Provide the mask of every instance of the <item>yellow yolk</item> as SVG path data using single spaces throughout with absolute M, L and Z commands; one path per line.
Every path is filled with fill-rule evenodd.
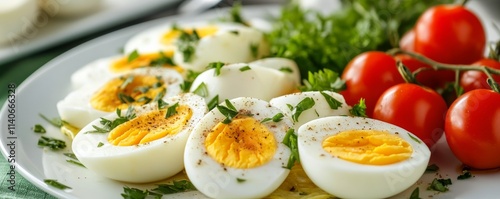
M 117 109 L 126 109 L 130 105 L 142 105 L 154 99 L 158 95 L 166 90 L 166 86 L 162 80 L 155 76 L 139 75 L 134 75 L 132 81 L 122 88 L 124 83 L 130 76 L 125 76 L 118 78 L 113 79 L 108 82 L 95 93 L 92 97 L 90 103 L 93 108 L 99 110 L 108 112 L 112 112 Z M 133 102 L 129 101 L 124 101 L 124 97 L 129 97 L 133 98 Z M 148 88 L 146 93 L 142 93 L 139 88 Z M 158 83 L 162 86 L 157 86 Z
M 191 109 L 187 106 L 180 105 L 176 109 L 177 113 L 165 119 L 166 109 L 152 111 L 146 114 L 135 117 L 135 118 L 116 127 L 108 134 L 108 141 L 112 144 L 118 146 L 129 146 L 147 143 L 164 137 L 170 135 L 174 135 L 180 132 L 187 123 L 193 114 Z
M 411 156 L 413 149 L 409 143 L 396 135 L 384 131 L 366 130 L 354 130 L 350 131 L 345 131 L 327 138 L 322 142 L 323 149 L 332 155 L 342 159 L 362 164 L 377 165 L 385 165 L 399 162 L 407 159 Z
M 173 44 L 176 39 L 180 36 L 181 32 L 182 31 L 172 29 L 164 34 L 161 39 L 161 43 L 166 44 L 164 45 L 169 45 Z M 199 37 L 202 38 L 211 35 L 215 34 L 218 30 L 219 29 L 215 26 L 207 26 L 198 28 L 195 29 Z M 193 33 L 193 29 L 184 29 L 185 32 L 189 34 L 191 34 Z
M 251 168 L 263 165 L 272 159 L 276 150 L 277 146 L 273 133 L 268 130 L 266 126 L 265 126 L 255 119 L 250 117 L 246 117 L 242 118 L 235 118 L 229 124 L 219 123 L 214 127 L 208 135 L 205 141 L 205 146 L 207 149 L 208 154 L 218 162 L 230 167 L 237 168 Z
M 147 54 L 141 54 L 136 58 L 133 60 L 129 62 L 128 57 L 129 56 L 125 56 L 121 58 L 114 61 L 110 67 L 110 70 L 117 73 L 126 71 L 141 67 L 150 66 L 152 61 L 159 59 L 162 57 L 160 53 L 151 53 Z M 173 68 L 173 69 L 178 71 L 179 72 L 183 72 L 182 68 L 177 66 L 163 65 L 165 67 Z M 170 57 L 170 59 L 173 55 L 173 51 L 166 51 L 162 53 L 165 55 L 163 56 Z

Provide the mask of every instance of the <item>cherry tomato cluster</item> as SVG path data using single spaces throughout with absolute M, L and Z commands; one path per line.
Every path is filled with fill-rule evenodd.
M 487 75 L 482 71 L 468 71 L 461 73 L 459 79 L 455 79 L 456 71 L 452 70 L 434 70 L 429 63 L 403 53 L 393 56 L 387 53 L 375 51 L 363 53 L 352 59 L 346 67 L 341 77 L 346 83 L 347 89 L 341 92 L 350 105 L 357 103 L 360 98 L 364 98 L 367 108 L 366 113 L 370 117 L 391 123 L 407 129 L 424 141 L 430 148 L 445 134 L 448 145 L 457 158 L 465 164 L 476 169 L 500 168 L 500 93 L 493 91 L 487 83 Z M 421 15 L 413 29 L 406 33 L 400 41 L 400 48 L 405 51 L 417 53 L 438 63 L 460 65 L 477 65 L 500 69 L 500 61 L 483 57 L 486 47 L 486 38 L 483 26 L 477 16 L 462 5 L 439 5 L 430 8 Z M 455 99 L 449 107 L 439 91 L 448 83 L 456 80 L 466 93 Z M 397 61 L 401 61 L 410 71 L 420 70 L 416 77 L 417 82 L 406 83 L 396 66 Z M 500 75 L 492 75 L 495 82 L 500 82 Z

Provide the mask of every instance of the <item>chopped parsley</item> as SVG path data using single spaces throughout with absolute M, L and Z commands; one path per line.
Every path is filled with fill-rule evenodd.
M 99 142 L 97 146 L 98 147 L 102 147 L 104 144 L 105 143 Z
M 46 184 L 51 186 L 62 190 L 66 189 L 70 189 L 72 188 L 68 186 L 61 183 L 57 182 L 57 180 L 51 179 L 44 179 L 44 181 Z
M 409 137 L 413 140 L 419 144 L 423 143 L 417 138 L 412 135 L 413 134 L 408 133 Z
M 261 122 L 261 123 L 270 122 L 268 121 L 278 122 L 282 121 L 283 117 L 284 117 L 283 113 L 278 113 L 271 118 L 264 118 Z
M 432 165 L 428 165 L 425 171 L 426 172 L 436 172 L 440 169 L 439 168 L 436 164 L 430 164 Z
M 195 29 L 194 28 L 191 34 L 186 32 L 187 31 L 179 30 L 181 33 L 178 39 L 177 40 L 176 44 L 178 48 L 179 52 L 181 52 L 183 56 L 183 61 L 186 62 L 191 62 L 195 55 L 196 47 L 200 39 L 199 35 Z
M 122 92 L 119 92 L 118 94 L 118 98 L 122 104 L 123 103 L 126 104 L 135 102 L 135 99 L 132 97 Z
M 470 171 L 466 170 L 463 170 L 461 175 L 457 176 L 457 180 L 463 180 L 468 179 L 472 177 L 473 177 Z
M 152 101 L 152 99 L 146 96 L 144 96 L 140 97 L 138 100 L 137 98 L 137 102 L 144 102 L 144 104 L 146 104 Z
M 78 160 L 74 153 L 63 153 L 63 155 L 72 159 L 77 160 Z
M 419 192 L 419 187 L 415 188 L 412 192 L 410 196 L 410 199 L 420 199 Z
M 167 111 L 165 115 L 165 118 L 168 118 L 177 113 L 177 110 L 176 110 L 179 105 L 178 101 L 177 103 L 176 103 L 171 106 L 167 108 Z
M 134 78 L 134 76 L 133 75 L 129 75 L 123 82 L 120 86 L 120 89 L 123 90 L 131 83 L 133 82 Z M 122 80 L 125 77 L 121 77 Z
M 35 124 L 33 128 L 32 128 L 35 133 L 46 133 L 46 131 L 44 127 L 40 124 Z
M 298 119 L 302 113 L 303 112 L 311 108 L 315 105 L 315 103 L 314 99 L 310 97 L 306 97 L 301 101 L 294 107 L 293 108 L 293 113 L 292 118 L 295 123 L 296 121 L 297 123 Z
M 254 43 L 250 44 L 249 48 L 250 46 L 250 49 L 251 53 L 254 58 L 258 58 L 258 53 L 259 43 Z
M 242 72 L 249 70 L 251 70 L 251 67 L 247 65 L 248 66 L 241 67 L 239 70 Z
M 189 91 L 191 86 L 193 82 L 200 73 L 192 71 L 193 70 L 187 70 L 186 75 L 186 77 L 184 81 L 180 86 L 181 88 L 184 92 L 188 92 Z
M 345 81 L 341 79 L 337 73 L 329 69 L 326 68 L 316 72 L 308 72 L 308 76 L 307 80 L 303 80 L 303 86 L 299 87 L 299 90 L 304 91 L 329 91 L 338 92 L 344 90 L 346 86 L 345 85 Z
M 95 130 L 84 132 L 87 133 L 107 133 L 109 132 L 119 125 L 124 123 L 132 119 L 136 116 L 132 107 L 129 107 L 126 112 L 124 116 L 121 115 L 121 109 L 116 109 L 117 118 L 113 120 L 109 120 L 104 118 L 101 118 L 100 123 L 103 127 L 99 127 L 95 125 L 92 125 L 94 129 Z
M 435 178 L 431 183 L 427 189 L 429 190 L 433 190 L 441 192 L 445 192 L 449 190 L 447 186 L 452 184 L 451 179 L 439 179 Z
M 174 66 L 175 64 L 172 59 L 171 57 L 167 57 L 163 52 L 164 51 L 160 51 L 160 57 L 151 61 L 150 64 L 152 66 L 161 66 L 165 65 Z
M 153 101 L 157 101 L 163 98 L 166 92 L 166 91 L 165 87 L 164 89 L 161 90 L 163 91 L 161 91 L 157 94 L 153 100 Z
M 130 53 L 128 57 L 128 61 L 129 63 L 133 61 L 138 58 L 139 58 L 139 54 L 137 50 L 134 50 L 134 51 Z
M 65 141 L 60 140 L 58 139 L 42 136 L 41 137 L 38 141 L 38 143 L 37 143 L 39 147 L 46 147 L 52 150 L 58 150 L 63 149 L 67 146 L 66 145 Z
M 123 189 L 124 191 L 125 192 L 120 195 L 125 199 L 143 199 L 147 197 L 148 195 L 148 191 L 146 190 L 142 190 L 135 188 L 124 187 Z
M 156 188 L 149 190 L 143 190 L 135 188 L 125 187 L 123 188 L 124 192 L 120 195 L 125 199 L 141 199 L 148 198 L 148 196 L 153 196 L 153 198 L 161 198 L 163 194 L 164 195 L 184 192 L 197 190 L 194 186 L 190 181 L 184 180 L 178 180 L 180 181 L 175 181 L 174 180 L 172 184 L 159 184 Z
M 298 149 L 298 141 L 297 136 L 294 131 L 294 129 L 289 129 L 286 134 L 282 142 L 282 143 L 290 148 L 291 152 L 287 165 L 285 168 L 290 169 L 294 166 L 295 162 L 300 162 L 300 159 Z
M 74 164 L 78 166 L 80 166 L 86 168 L 81 162 L 71 159 L 67 159 L 66 162 Z
M 218 105 L 216 105 L 216 107 L 220 112 L 222 114 L 227 117 L 222 121 L 222 123 L 227 124 L 231 123 L 232 119 L 238 114 L 238 110 L 234 107 L 228 99 L 226 99 L 225 102 L 226 106 Z
M 48 122 L 52 125 L 59 128 L 63 126 L 64 122 L 64 121 L 59 118 L 56 118 L 50 119 L 46 116 L 40 113 L 39 112 L 39 116 L 43 119 Z
M 225 64 L 222 62 L 211 62 L 213 63 L 209 63 L 209 65 L 205 68 L 209 69 L 213 69 L 215 70 L 214 72 L 214 76 L 216 76 L 220 75 L 220 71 L 221 69 Z
M 367 117 L 366 112 L 366 108 L 367 108 L 365 103 L 365 99 L 361 98 L 358 103 L 353 106 L 349 111 L 349 113 L 353 116 L 363 117 Z
M 242 183 L 246 181 L 246 179 L 238 178 L 236 178 L 236 179 L 238 183 Z
M 323 96 L 327 102 L 329 104 L 330 108 L 335 110 L 339 108 L 340 107 L 342 107 L 342 103 L 341 102 L 337 100 L 333 97 L 322 91 L 320 91 L 320 94 L 323 95 Z
M 203 81 L 194 91 L 193 89 L 193 93 L 202 97 L 207 97 L 209 95 L 207 86 L 206 85 Z
M 211 110 L 216 107 L 219 102 L 219 97 L 217 94 L 215 97 L 210 100 L 207 104 L 209 110 Z
M 160 99 L 157 101 L 158 105 L 157 104 L 158 109 L 163 109 L 167 107 L 168 105 L 168 103 L 161 99 Z
M 293 71 L 290 67 L 284 66 L 285 67 L 281 67 L 279 70 L 279 71 L 288 73 L 292 73 Z

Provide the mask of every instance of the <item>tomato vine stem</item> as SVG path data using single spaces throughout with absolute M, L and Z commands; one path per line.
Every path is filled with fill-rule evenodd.
M 491 68 L 483 65 L 477 66 L 458 64 L 447 64 L 438 62 L 424 56 L 418 53 L 403 50 L 399 48 L 394 48 L 386 52 L 393 56 L 397 54 L 405 54 L 422 62 L 431 66 L 435 70 L 451 70 L 456 71 L 456 78 L 455 87 L 459 86 L 458 85 L 458 80 L 457 76 L 459 76 L 459 72 L 464 71 L 481 71 L 486 74 L 488 78 L 487 82 L 493 91 L 500 93 L 500 87 L 498 83 L 494 81 L 492 74 L 500 75 L 500 70 Z M 422 71 L 427 69 L 421 69 L 415 70 L 412 74 L 415 76 Z

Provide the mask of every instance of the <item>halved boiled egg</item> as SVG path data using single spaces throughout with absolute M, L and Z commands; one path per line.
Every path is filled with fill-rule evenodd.
M 256 29 L 239 24 L 233 23 L 217 23 L 197 22 L 199 23 L 184 24 L 180 26 L 157 27 L 146 31 L 137 35 L 128 41 L 125 47 L 125 52 L 130 53 L 135 50 L 141 53 L 147 52 L 170 51 L 174 50 L 174 63 L 182 67 L 187 70 L 192 70 L 198 72 L 204 71 L 207 65 L 212 62 L 219 62 L 231 63 L 248 62 L 254 60 L 268 54 L 268 46 L 264 39 L 263 33 Z
M 258 98 L 264 100 L 270 100 L 271 98 L 291 93 L 294 91 L 297 86 L 293 78 L 290 78 L 288 72 L 279 71 L 275 69 L 254 64 L 237 63 L 223 66 L 219 68 L 210 69 L 198 75 L 191 86 L 190 91 L 198 94 L 202 96 L 209 102 L 216 98 L 223 102 L 226 99 L 232 99 L 238 97 L 249 97 Z
M 162 98 L 176 95 L 181 93 L 180 84 L 183 83 L 183 78 L 177 71 L 165 68 L 139 68 L 128 72 L 114 78 L 109 79 L 104 83 L 86 86 L 69 93 L 65 98 L 57 103 L 57 108 L 61 119 L 78 128 L 82 128 L 87 124 L 95 119 L 113 112 L 117 109 L 121 109 L 126 110 L 129 105 L 141 105 L 156 101 Z
M 85 127 L 77 134 L 72 143 L 72 149 L 79 161 L 89 169 L 105 177 L 121 181 L 137 183 L 151 182 L 167 178 L 179 172 L 183 169 L 184 150 L 186 142 L 193 128 L 201 119 L 208 110 L 206 104 L 202 98 L 193 94 L 186 93 L 164 99 L 164 103 L 152 103 L 141 106 L 133 107 L 129 110 L 119 113 L 113 113 L 102 118 L 95 120 Z M 117 120 L 128 120 L 110 129 Z M 105 129 L 110 132 L 101 132 Z M 107 123 L 102 121 L 111 121 Z
M 301 80 L 300 71 L 298 66 L 295 61 L 294 61 L 290 59 L 277 57 L 268 57 L 270 58 L 265 58 L 253 61 L 248 64 L 251 65 L 256 65 L 271 68 L 273 68 L 287 74 L 287 76 L 294 81 L 297 87 L 301 85 Z
M 304 92 L 294 93 L 277 97 L 270 100 L 270 104 L 280 109 L 283 113 L 294 121 L 294 128 L 297 129 L 303 124 L 312 120 L 328 116 L 350 115 L 349 110 L 351 108 L 346 102 L 343 96 L 337 93 L 329 91 L 310 91 L 308 92 Z
M 199 191 L 211 198 L 260 198 L 268 195 L 281 185 L 287 176 L 290 170 L 285 168 L 291 153 L 289 148 L 282 143 L 287 132 L 291 127 L 292 123 L 287 117 L 279 117 L 281 113 L 277 108 L 271 106 L 268 102 L 256 98 L 242 97 L 223 102 L 206 114 L 194 129 L 187 141 L 184 160 L 186 173 L 193 184 Z
M 87 84 L 100 83 L 112 77 L 129 72 L 134 69 L 148 67 L 161 67 L 170 68 L 182 73 L 183 69 L 172 64 L 173 51 L 168 51 L 164 52 L 159 52 L 143 54 L 133 53 L 123 56 L 122 55 L 103 58 L 94 61 L 84 66 L 72 74 L 71 79 L 72 85 L 74 88 L 78 88 Z
M 298 147 L 302 166 L 307 175 L 318 187 L 335 196 L 342 198 L 386 198 L 398 194 L 413 185 L 424 173 L 430 158 L 430 151 L 423 141 L 404 129 L 388 123 L 368 118 L 344 116 L 331 116 L 310 121 L 301 126 L 298 130 Z

